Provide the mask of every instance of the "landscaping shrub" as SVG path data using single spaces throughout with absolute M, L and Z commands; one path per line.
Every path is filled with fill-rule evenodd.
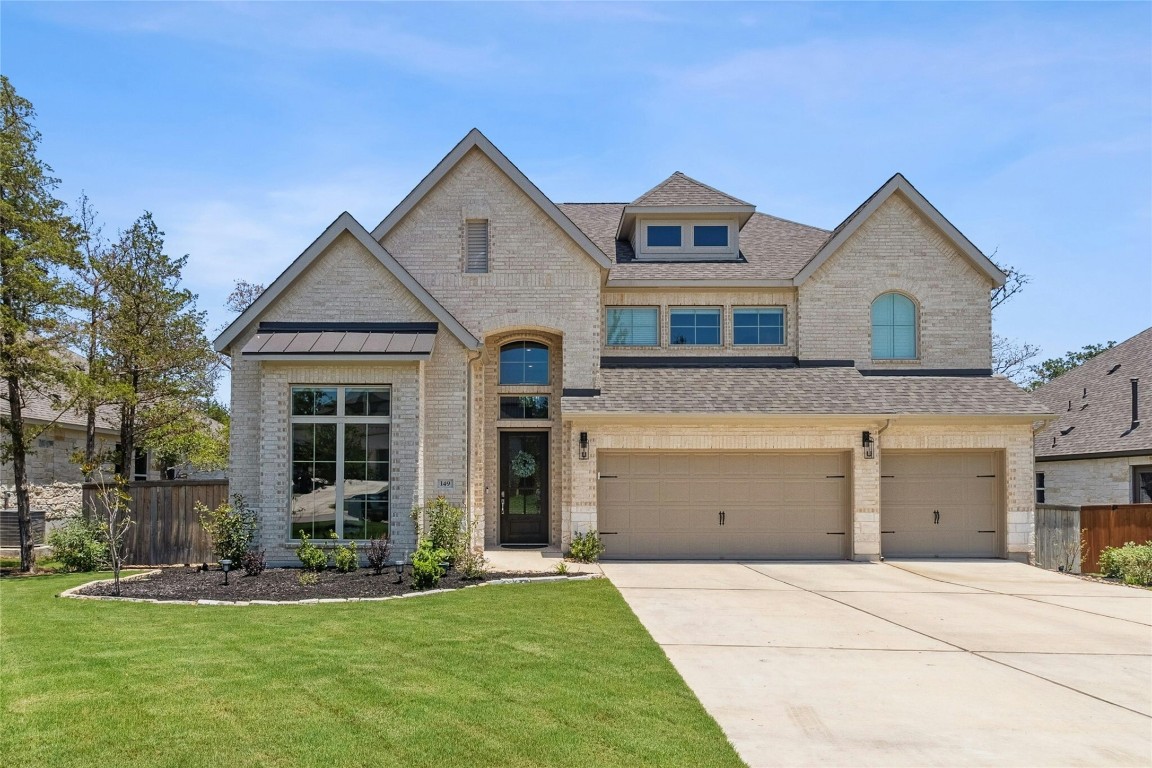
M 579 562 L 588 563 L 596 562 L 603 553 L 605 548 L 603 542 L 599 539 L 598 532 L 594 529 L 584 533 L 578 533 L 574 535 L 570 546 L 569 557 Z
M 389 563 L 389 558 L 391 551 L 391 544 L 389 539 L 382 536 L 370 541 L 367 549 L 366 558 L 370 567 L 376 575 L 381 575 Z
M 475 547 L 470 549 L 465 549 L 464 553 L 457 559 L 455 567 L 461 578 L 467 580 L 481 579 L 490 569 L 482 547 Z
M 413 585 L 419 589 L 435 588 L 445 573 L 445 569 L 441 563 L 445 561 L 447 554 L 445 550 L 435 547 L 430 539 L 423 539 L 416 550 L 410 555 L 413 568 Z
M 311 543 L 307 534 L 302 532 L 300 535 L 301 539 L 301 543 L 296 550 L 296 554 L 300 561 L 302 566 L 306 571 L 315 572 L 323 571 L 327 567 L 328 559 L 328 554 L 315 545 Z
M 98 525 L 81 518 L 76 518 L 50 533 L 47 538 L 47 543 L 53 548 L 53 557 L 71 571 L 93 571 L 107 566 L 108 560 L 107 548 L 101 538 Z
M 421 539 L 429 539 L 435 548 L 443 550 L 447 553 L 446 558 L 449 563 L 454 563 L 468 548 L 469 531 L 462 525 L 464 518 L 464 508 L 452 505 L 443 495 L 412 510 L 412 518 L 421 532 Z
M 343 573 L 348 573 L 358 569 L 359 565 L 359 559 L 355 542 L 351 541 L 344 545 L 340 545 L 335 547 L 332 552 L 334 565 L 337 571 Z
M 1102 551 L 1099 559 L 1101 575 L 1112 578 L 1119 578 L 1129 585 L 1152 586 L 1152 540 L 1142 545 L 1138 545 L 1134 542 L 1128 542 L 1122 547 L 1108 547 Z
M 246 575 L 251 576 L 259 576 L 266 568 L 266 554 L 264 549 L 250 549 L 241 557 L 241 564 Z
M 222 503 L 214 510 L 209 510 L 203 503 L 197 502 L 194 508 L 198 513 L 200 523 L 211 540 L 214 552 L 218 560 L 228 559 L 235 563 L 240 563 L 250 548 L 255 535 L 256 523 L 256 514 L 247 507 L 243 496 L 235 493 L 232 504 Z

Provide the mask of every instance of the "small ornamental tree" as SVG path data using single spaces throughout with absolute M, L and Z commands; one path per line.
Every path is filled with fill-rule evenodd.
M 107 548 L 109 564 L 112 568 L 114 577 L 114 595 L 120 595 L 120 572 L 124 562 L 126 536 L 133 522 L 129 514 L 128 502 L 131 498 L 126 489 L 126 482 L 122 476 L 114 475 L 112 479 L 108 480 L 99 466 L 83 466 L 84 473 L 95 480 L 94 508 L 89 511 L 94 516 L 99 535 Z

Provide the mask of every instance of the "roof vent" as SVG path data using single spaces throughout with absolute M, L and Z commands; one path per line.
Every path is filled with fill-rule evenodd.
M 1075 429 L 1075 426 L 1072 426 L 1060 431 L 1060 435 L 1062 436 L 1066 436 L 1070 433 Z
M 1135 377 L 1130 379 L 1131 387 L 1131 430 L 1140 426 L 1138 404 L 1138 387 L 1139 379 Z
M 1108 370 L 1106 375 L 1111 375 L 1114 373 L 1120 368 L 1122 364 L 1117 363 L 1119 364 L 1114 365 L 1110 370 Z
M 1085 399 L 1087 398 L 1087 387 L 1084 387 L 1083 389 L 1083 393 L 1082 398 Z
M 1067 410 L 1070 411 L 1072 410 L 1072 400 L 1069 400 L 1068 402 L 1068 406 Z

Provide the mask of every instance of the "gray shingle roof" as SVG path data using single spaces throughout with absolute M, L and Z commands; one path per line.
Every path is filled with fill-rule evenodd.
M 64 426 L 83 429 L 86 425 L 86 414 L 75 408 L 62 408 L 53 402 L 52 396 L 35 392 L 25 392 L 22 416 L 31 421 L 47 423 L 52 422 Z M 119 429 L 119 411 L 115 406 L 103 405 L 97 407 L 96 429 L 115 431 Z M 0 415 L 7 416 L 10 412 L 10 406 L 6 389 L 0 399 Z M 61 395 L 61 405 L 68 405 L 67 397 Z
M 615 263 L 610 272 L 610 280 L 791 280 L 831 235 L 828 231 L 755 212 L 740 233 L 741 261 L 713 262 L 637 262 L 630 244 L 615 237 L 625 203 L 563 203 L 558 207 Z
M 643 206 L 654 206 L 725 205 L 746 206 L 750 204 L 691 178 L 678 170 L 665 180 L 633 201 L 632 205 Z
M 1037 457 L 1078 455 L 1100 453 L 1152 451 L 1152 327 L 1036 389 L 1033 394 L 1060 417 L 1035 435 L 1035 452 Z M 1139 401 L 1140 427 L 1131 430 L 1131 378 L 1139 378 Z
M 601 394 L 597 397 L 564 397 L 564 413 L 741 414 L 848 414 L 1045 415 L 1048 408 L 1004 377 L 863 376 L 853 367 L 825 367 L 821 368 L 756 369 L 740 368 L 626 368 L 601 370 Z

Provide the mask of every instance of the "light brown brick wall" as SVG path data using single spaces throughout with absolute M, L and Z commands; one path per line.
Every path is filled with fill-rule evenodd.
M 564 340 L 564 379 L 569 387 L 594 388 L 600 352 L 600 288 L 603 270 L 481 152 L 473 150 L 382 240 L 383 245 L 473 334 L 482 339 L 493 333 L 519 329 L 558 333 Z M 463 272 L 465 221 L 478 218 L 489 219 L 489 272 L 483 275 Z
M 859 368 L 957 368 L 986 369 L 991 367 L 991 316 L 989 295 L 992 285 L 946 238 L 897 194 L 880 207 L 827 262 L 799 287 L 799 328 L 800 356 L 805 359 L 853 359 Z M 874 362 L 871 357 L 871 303 L 879 294 L 897 290 L 913 298 L 918 305 L 918 361 Z

